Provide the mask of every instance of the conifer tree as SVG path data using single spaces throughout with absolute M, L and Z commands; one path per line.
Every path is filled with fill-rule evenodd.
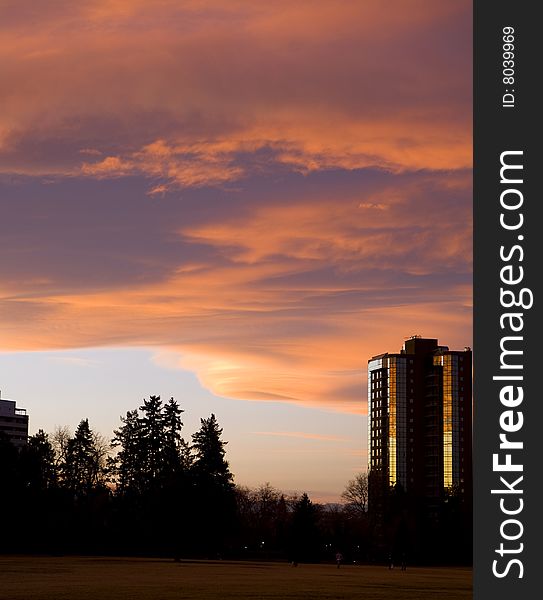
M 55 463 L 55 453 L 51 442 L 47 433 L 40 429 L 36 434 L 29 437 L 27 445 L 22 448 L 20 454 L 20 468 L 23 479 L 24 486 L 29 490 L 38 491 L 49 489 L 56 485 L 57 481 L 57 475 Z
M 64 485 L 77 495 L 88 494 L 91 490 L 104 486 L 106 478 L 106 453 L 103 442 L 91 428 L 87 419 L 83 419 L 79 424 L 73 437 L 69 440 L 66 451 L 66 456 L 64 468 Z
M 166 439 L 164 424 L 163 408 L 163 404 L 159 396 L 150 395 L 149 400 L 144 400 L 143 404 L 140 408 L 142 415 L 140 422 L 141 424 L 141 441 L 144 448 L 144 472 L 148 485 L 154 486 L 159 479 L 163 471 L 163 462 Z
M 201 429 L 192 435 L 192 449 L 194 453 L 194 471 L 200 477 L 208 479 L 225 488 L 230 488 L 232 485 L 233 476 L 229 468 L 229 464 L 225 458 L 226 453 L 225 446 L 229 443 L 221 439 L 223 429 L 219 425 L 214 414 L 207 419 L 201 419 Z
M 145 486 L 144 471 L 144 465 L 146 460 L 142 438 L 142 428 L 137 409 L 127 412 L 125 417 L 121 417 L 121 426 L 114 433 L 111 445 L 113 449 L 119 449 L 116 455 L 110 459 L 110 468 L 115 480 L 117 493 L 124 494 L 130 492 L 141 493 Z

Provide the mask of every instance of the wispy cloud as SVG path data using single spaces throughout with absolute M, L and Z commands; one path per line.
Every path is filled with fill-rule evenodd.
M 393 170 L 466 168 L 471 165 L 471 93 L 468 85 L 470 61 L 469 2 L 438 3 L 427 0 L 397 0 L 387 3 L 316 0 L 294 4 L 282 0 L 267 6 L 250 2 L 179 2 L 163 0 L 150 7 L 140 2 L 83 2 L 24 0 L 9 4 L 0 52 L 5 67 L 4 86 L 11 93 L 4 95 L 0 120 L 0 155 L 3 172 L 116 177 L 135 172 L 160 180 L 161 185 L 199 186 L 237 180 L 256 165 L 273 162 L 301 172 L 335 168 L 352 169 L 377 166 Z
M 403 338 L 414 333 L 440 337 L 444 343 L 460 347 L 471 343 L 471 180 L 462 173 L 397 175 L 368 171 L 352 174 L 295 176 L 279 187 L 271 178 L 258 178 L 258 187 L 210 194 L 202 206 L 202 191 L 186 192 L 183 204 L 167 195 L 150 203 L 145 190 L 122 197 L 110 183 L 83 213 L 72 201 L 74 181 L 47 187 L 58 211 L 41 219 L 43 202 L 25 199 L 28 183 L 3 188 L 16 200 L 5 212 L 0 246 L 6 259 L 0 266 L 2 285 L 0 329 L 4 348 L 25 350 L 92 346 L 143 345 L 168 353 L 167 364 L 195 371 L 203 385 L 218 395 L 248 400 L 290 402 L 364 413 L 366 360 L 374 353 L 398 350 Z M 386 211 L 362 205 L 367 203 L 387 205 Z
M 0 60 L 6 65 L 0 102 L 0 256 L 0 344 L 7 350 L 36 350 L 110 346 L 155 347 L 157 364 L 194 370 L 203 385 L 220 396 L 266 402 L 287 402 L 363 414 L 367 358 L 375 353 L 398 349 L 404 337 L 415 333 L 437 337 L 453 347 L 471 343 L 471 3 L 424 0 L 392 0 L 388 3 L 317 0 L 264 3 L 241 0 L 139 1 L 8 0 L 1 25 Z
M 47 358 L 51 362 L 65 364 L 85 368 L 98 366 L 99 362 L 95 360 L 73 356 L 52 356 Z
M 253 432 L 253 434 L 263 436 L 289 437 L 293 438 L 302 439 L 323 441 L 338 442 L 343 442 L 352 441 L 348 438 L 318 434 L 313 433 L 297 432 L 281 431 L 283 432 L 265 432 L 260 431 L 256 432 Z

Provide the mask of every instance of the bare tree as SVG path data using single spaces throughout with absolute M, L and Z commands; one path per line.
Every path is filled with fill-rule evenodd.
M 69 442 L 72 436 L 71 429 L 67 426 L 56 426 L 52 435 L 51 436 L 51 442 L 54 454 L 54 462 L 55 468 L 61 481 L 65 478 L 65 468 Z
M 353 511 L 354 513 L 362 515 L 366 513 L 368 500 L 368 478 L 367 473 L 360 473 L 348 482 L 344 491 L 341 496 L 346 503 L 347 509 Z
M 92 430 L 92 439 L 95 463 L 96 465 L 96 471 L 97 483 L 105 484 L 108 473 L 108 464 L 110 455 L 111 445 L 110 441 L 100 433 Z

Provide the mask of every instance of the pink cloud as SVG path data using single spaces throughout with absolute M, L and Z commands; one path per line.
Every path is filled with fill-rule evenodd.
M 144 346 L 156 349 L 159 362 L 193 370 L 204 386 L 220 395 L 247 400 L 288 402 L 363 414 L 366 360 L 375 353 L 398 350 L 404 337 L 415 333 L 436 337 L 455 348 L 471 343 L 471 3 L 424 0 L 365 2 L 314 0 L 299 3 L 202 0 L 185 2 L 22 0 L 9 2 L 0 49 L 5 71 L 0 101 L 0 172 L 8 182 L 0 245 L 6 260 L 0 284 L 0 338 L 5 349 L 30 350 L 92 346 Z
M 294 6 L 285 1 L 268 7 L 250 2 L 154 2 L 152 11 L 145 2 L 43 2 L 39 8 L 28 0 L 11 5 L 12 25 L 0 47 L 6 70 L 0 122 L 0 152 L 4 172 L 102 176 L 124 174 L 126 169 L 182 186 L 236 180 L 246 173 L 238 158 L 249 149 L 273 148 L 278 162 L 303 172 L 326 168 L 360 168 L 374 165 L 390 169 L 461 168 L 471 165 L 470 53 L 467 49 L 470 2 L 447 4 L 421 0 L 389 4 L 316 1 Z M 109 157 L 95 162 L 81 160 L 80 149 L 91 147 Z M 453 54 L 443 39 L 463 34 Z M 114 169 L 113 160 L 125 168 Z

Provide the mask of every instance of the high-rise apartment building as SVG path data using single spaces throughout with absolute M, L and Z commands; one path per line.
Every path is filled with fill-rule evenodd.
M 472 357 L 471 350 L 453 351 L 447 347 L 438 345 L 438 340 L 414 336 L 406 341 L 402 350 L 396 354 L 386 353 L 372 357 L 368 364 L 368 451 L 369 473 L 369 511 L 382 514 L 391 490 L 400 489 L 411 499 L 412 505 L 427 513 L 437 509 L 444 499 L 454 496 L 463 504 L 471 505 L 472 483 Z
M 28 434 L 28 416 L 25 409 L 18 408 L 15 401 L 0 399 L 0 431 L 4 433 L 14 446 L 20 448 L 27 444 Z

